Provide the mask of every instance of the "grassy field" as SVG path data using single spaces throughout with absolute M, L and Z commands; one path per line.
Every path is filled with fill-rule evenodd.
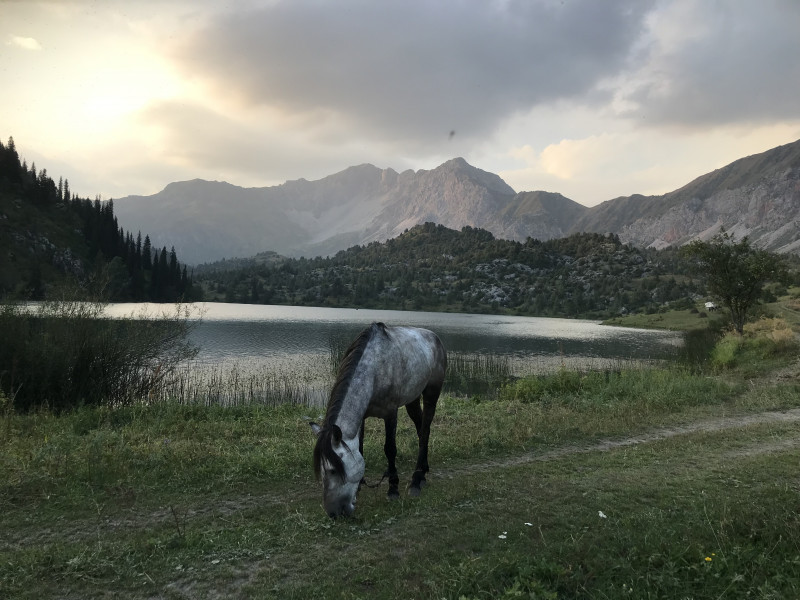
M 386 486 L 362 489 L 354 518 L 331 521 L 321 509 L 321 491 L 311 469 L 313 438 L 307 421 L 320 418 L 318 410 L 293 406 L 227 408 L 171 405 L 79 410 L 66 415 L 0 413 L 0 598 L 495 598 L 800 598 L 800 369 L 794 347 L 764 341 L 764 331 L 755 331 L 726 358 L 701 373 L 682 367 L 589 373 L 564 372 L 521 380 L 503 387 L 492 401 L 444 395 L 432 430 L 430 484 L 419 499 L 386 500 Z M 384 470 L 381 423 L 371 422 L 365 448 L 368 481 L 377 481 Z M 410 478 L 417 441 L 404 417 L 398 432 L 400 477 Z
M 724 310 L 707 312 L 702 303 L 698 302 L 693 310 L 670 310 L 662 313 L 642 314 L 633 314 L 606 319 L 605 324 L 632 327 L 687 331 L 722 325 L 726 318 Z M 787 323 L 796 328 L 800 327 L 800 287 L 792 287 L 788 293 L 777 301 L 765 304 L 759 307 L 761 313 L 766 316 L 784 319 Z

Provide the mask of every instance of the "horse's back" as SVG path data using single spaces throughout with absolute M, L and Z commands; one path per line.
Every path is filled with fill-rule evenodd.
M 440 339 L 433 331 L 421 328 L 397 326 L 399 327 L 386 328 L 389 336 L 395 344 L 400 355 L 400 362 L 408 361 L 409 370 L 416 368 L 420 375 L 424 375 L 428 382 L 443 383 L 446 366 L 446 352 Z
M 440 389 L 444 381 L 446 366 L 446 353 L 442 343 L 436 334 L 426 329 L 403 326 L 392 327 L 382 326 L 381 336 L 376 336 L 375 344 L 368 347 L 374 368 L 375 393 L 370 404 L 369 414 L 380 416 L 385 410 L 394 410 L 417 399 L 425 388 L 429 386 Z

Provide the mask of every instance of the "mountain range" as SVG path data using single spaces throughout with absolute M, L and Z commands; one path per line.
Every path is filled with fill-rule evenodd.
M 244 188 L 227 183 L 198 180 L 172 183 L 152 196 L 127 196 L 113 201 L 121 225 L 130 231 L 149 231 L 154 244 L 171 243 L 188 263 L 194 264 L 272 251 L 289 256 L 326 256 L 348 247 L 393 238 L 417 224 L 434 222 L 456 230 L 467 226 L 485 229 L 502 239 L 523 240 L 530 237 L 546 241 L 579 232 L 616 233 L 623 242 L 637 246 L 661 248 L 711 237 L 722 228 L 738 237 L 748 235 L 755 245 L 779 252 L 800 254 L 800 140 L 729 164 L 664 195 L 619 197 L 589 208 L 551 191 L 516 192 L 497 175 L 475 167 L 458 157 L 430 170 L 396 172 L 367 164 L 355 166 L 316 181 L 301 179 L 270 187 Z

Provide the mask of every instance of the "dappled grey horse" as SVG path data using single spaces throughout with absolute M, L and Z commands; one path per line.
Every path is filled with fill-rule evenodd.
M 415 425 L 419 440 L 419 451 L 409 490 L 410 495 L 418 496 L 428 470 L 428 444 L 431 424 L 444 380 L 447 360 L 444 348 L 438 337 L 430 330 L 410 327 L 389 327 L 381 323 L 374 323 L 358 336 L 346 351 L 330 396 L 323 425 L 310 424 L 317 437 L 314 453 L 314 470 L 323 483 L 323 504 L 328 516 L 351 515 L 355 509 L 356 496 L 365 472 L 363 453 L 364 420 L 368 417 L 378 417 L 385 421 L 385 439 L 384 450 L 389 465 L 385 474 L 389 482 L 389 499 L 399 497 L 399 478 L 395 463 L 396 455 L 396 433 L 398 409 L 404 406 Z

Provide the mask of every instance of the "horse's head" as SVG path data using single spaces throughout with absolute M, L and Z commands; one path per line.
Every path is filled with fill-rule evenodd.
M 365 471 L 365 461 L 359 450 L 358 436 L 350 440 L 343 439 L 342 430 L 337 426 L 321 427 L 312 422 L 311 427 L 318 439 L 314 451 L 314 466 L 317 478 L 323 480 L 323 503 L 325 511 L 332 519 L 341 515 L 350 516 L 355 511 L 356 496 Z

